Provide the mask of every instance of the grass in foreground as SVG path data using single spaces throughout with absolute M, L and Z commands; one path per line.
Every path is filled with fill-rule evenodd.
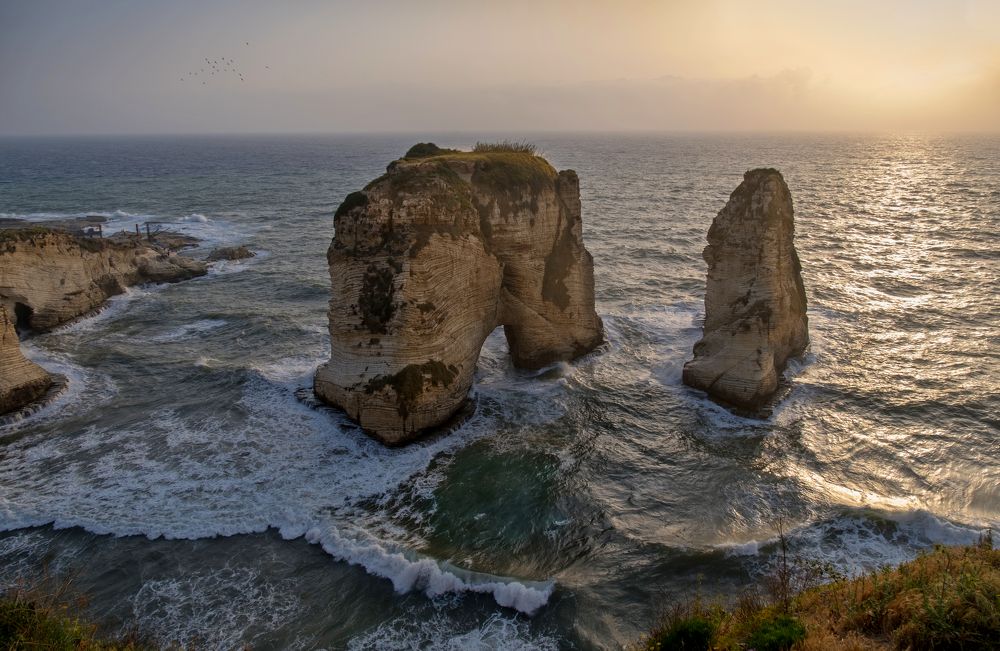
M 637 647 L 645 651 L 670 650 L 696 651 L 723 650 L 787 651 L 956 650 L 970 651 L 1000 648 L 1000 550 L 993 549 L 992 537 L 988 532 L 977 546 L 938 548 L 896 568 L 887 568 L 852 579 L 840 577 L 828 584 L 806 588 L 794 595 L 789 592 L 793 572 L 779 570 L 771 588 L 771 600 L 752 592 L 742 596 L 732 609 L 698 600 L 668 611 L 657 626 Z
M 9 591 L 0 596 L 0 649 L 14 651 L 42 649 L 57 651 L 136 651 L 155 648 L 141 641 L 136 634 L 128 634 L 115 638 L 102 637 L 98 635 L 96 625 L 83 621 L 75 613 L 85 608 L 85 601 L 79 598 L 73 600 L 69 596 L 69 582 L 56 584 L 47 580 L 44 584 L 30 588 L 22 586 Z

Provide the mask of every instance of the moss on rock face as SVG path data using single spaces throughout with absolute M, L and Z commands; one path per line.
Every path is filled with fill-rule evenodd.
M 486 153 L 473 155 L 478 156 L 476 170 L 473 176 L 473 183 L 492 192 L 507 192 L 519 190 L 527 186 L 536 194 L 542 191 L 556 176 L 556 172 L 544 159 L 525 153 Z
M 349 194 L 347 196 L 335 212 L 335 219 L 344 215 L 356 208 L 361 208 L 367 205 L 368 201 L 368 196 L 363 192 L 357 191 Z
M 453 365 L 447 365 L 437 360 L 431 360 L 422 364 L 410 364 L 395 374 L 387 376 L 379 376 L 369 381 L 365 386 L 366 393 L 373 394 L 388 386 L 392 387 L 398 396 L 399 414 L 405 418 L 412 406 L 422 393 L 426 380 L 433 386 L 449 387 L 458 372 L 458 368 Z
M 393 282 L 396 274 L 389 268 L 373 263 L 367 267 L 358 301 L 363 323 L 372 334 L 388 334 L 387 325 L 394 315 L 396 307 L 393 301 L 395 290 Z
M 566 224 L 545 261 L 545 269 L 543 278 L 542 293 L 543 298 L 564 310 L 570 303 L 569 291 L 565 283 L 567 277 L 573 264 L 575 264 L 577 253 L 574 249 L 574 238 L 570 225 Z

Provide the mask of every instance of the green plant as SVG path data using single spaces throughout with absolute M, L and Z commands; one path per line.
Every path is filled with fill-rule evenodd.
M 100 637 L 97 633 L 97 626 L 79 618 L 77 613 L 86 607 L 86 599 L 79 595 L 71 597 L 74 592 L 71 581 L 67 579 L 57 580 L 46 575 L 33 586 L 21 585 L 0 596 L 0 649 L 20 650 L 35 649 L 46 649 L 56 651 L 133 651 L 156 648 L 143 639 L 133 630 L 115 638 Z
M 448 153 L 454 153 L 459 150 L 442 148 L 433 143 L 418 143 L 411 147 L 404 156 L 404 158 L 423 158 L 441 155 Z
M 682 651 L 706 651 L 710 649 L 715 630 L 715 624 L 706 618 L 698 616 L 694 616 L 676 622 L 670 630 L 664 632 L 656 641 L 658 648 Z
M 779 614 L 771 618 L 765 619 L 759 622 L 754 630 L 747 639 L 746 643 L 748 648 L 757 651 L 787 651 L 796 643 L 806 639 L 806 630 L 803 624 L 793 616 L 785 614 Z
M 368 200 L 367 195 L 359 191 L 348 194 L 335 213 L 335 219 L 349 212 L 355 208 L 367 206 Z
M 718 605 L 708 606 L 701 601 L 700 597 L 696 597 L 692 602 L 673 605 L 664 612 L 659 625 L 645 640 L 641 648 L 645 651 L 707 651 L 712 648 L 724 610 Z
M 504 140 L 491 143 L 481 142 L 477 142 L 473 148 L 473 152 L 478 153 L 517 153 L 522 154 L 537 155 L 537 147 L 532 143 L 525 141 L 517 141 Z

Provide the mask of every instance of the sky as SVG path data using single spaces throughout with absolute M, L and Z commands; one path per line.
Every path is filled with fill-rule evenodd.
M 332 132 L 755 131 L 1000 131 L 1000 0 L 712 0 L 686 1 L 656 0 L 292 0 L 274 1 L 240 0 L 0 0 L 0 135 Z

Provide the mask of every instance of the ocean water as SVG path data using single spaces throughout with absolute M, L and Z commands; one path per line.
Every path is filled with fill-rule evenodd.
M 0 431 L 0 570 L 2 586 L 42 573 L 70 576 L 89 597 L 89 613 L 114 629 L 136 625 L 160 640 L 214 649 L 612 649 L 637 638 L 670 600 L 691 594 L 730 595 L 758 579 L 776 558 L 775 523 L 788 528 L 793 556 L 827 562 L 848 574 L 906 560 L 937 543 L 972 542 L 984 527 L 1000 525 L 1000 139 L 970 137 L 540 135 L 533 138 L 555 167 L 577 169 L 581 179 L 586 244 L 594 257 L 598 305 L 609 343 L 583 359 L 530 373 L 512 368 L 499 330 L 484 345 L 477 372 L 475 415 L 456 432 L 389 450 L 365 437 L 337 412 L 303 401 L 314 368 L 328 357 L 326 248 L 335 207 L 419 139 L 414 136 L 0 140 L 0 215 L 38 220 L 101 213 L 115 230 L 153 219 L 204 239 L 196 257 L 219 245 L 247 244 L 258 257 L 217 266 L 207 277 L 176 285 L 132 288 L 100 313 L 26 342 L 28 356 L 71 379 L 55 403 Z M 790 370 L 792 393 L 767 422 L 735 417 L 680 383 L 681 369 L 700 333 L 705 266 L 700 257 L 709 223 L 749 168 L 767 165 L 782 169 L 795 200 L 798 249 L 809 301 L 811 348 Z M 477 135 L 438 135 L 439 146 L 470 146 Z

